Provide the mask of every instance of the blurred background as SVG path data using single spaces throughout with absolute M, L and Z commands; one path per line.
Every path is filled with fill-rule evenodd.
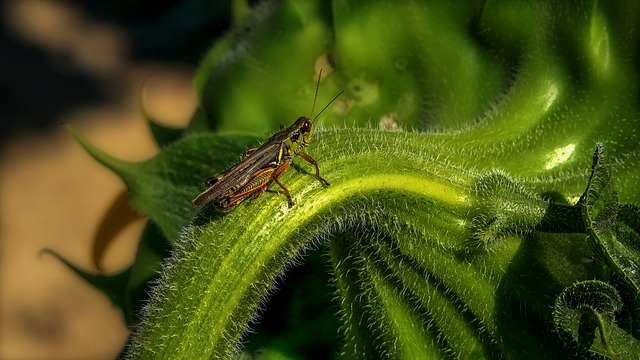
M 52 256 L 39 254 L 43 248 L 52 249 L 83 269 L 97 272 L 91 257 L 93 244 L 105 215 L 125 189 L 119 178 L 88 156 L 60 123 L 68 123 L 74 126 L 96 146 L 123 160 L 140 161 L 150 158 L 158 151 L 140 111 L 139 97 L 144 82 L 147 90 L 145 105 L 153 116 L 167 125 L 181 127 L 186 125 L 197 104 L 191 78 L 200 59 L 216 37 L 229 27 L 229 0 L 92 0 L 78 1 L 42 0 L 6 0 L 1 3 L 0 58 L 1 89 L 0 144 L 0 359 L 112 359 L 118 355 L 129 334 L 121 314 L 101 292 L 82 280 Z M 102 262 L 104 273 L 117 273 L 132 262 L 145 220 L 138 219 L 117 232 Z M 131 217 L 132 211 L 122 211 L 122 217 Z

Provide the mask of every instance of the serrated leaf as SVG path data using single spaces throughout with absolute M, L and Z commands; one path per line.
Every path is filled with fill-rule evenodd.
M 640 342 L 619 328 L 615 323 L 615 319 L 623 304 L 619 294 L 612 286 L 596 280 L 579 282 L 565 289 L 557 299 L 554 309 L 554 319 L 557 331 L 563 340 L 575 347 L 577 355 L 593 357 L 598 355 L 610 358 L 633 359 L 640 353 Z
M 205 188 L 203 183 L 205 179 L 220 172 L 237 160 L 244 149 L 257 143 L 256 137 L 242 135 L 233 135 L 195 134 L 175 142 L 168 146 L 157 156 L 147 161 L 136 163 L 129 163 L 111 157 L 90 144 L 81 134 L 69 127 L 73 135 L 92 156 L 119 175 L 125 183 L 130 194 L 133 203 L 137 209 L 150 217 L 159 227 L 167 239 L 172 242 L 176 240 L 184 227 L 189 224 L 198 209 L 191 205 L 191 200 Z
M 627 281 L 640 296 L 640 244 L 638 234 L 633 230 L 629 231 L 627 226 L 617 220 L 619 208 L 618 197 L 611 171 L 611 167 L 604 153 L 602 145 L 598 144 L 594 153 L 593 158 L 592 172 L 586 189 L 579 202 L 579 206 L 582 206 L 582 210 L 584 221 L 587 227 L 587 231 L 593 245 L 609 265 L 619 276 Z M 633 223 L 638 220 L 626 213 L 628 220 Z

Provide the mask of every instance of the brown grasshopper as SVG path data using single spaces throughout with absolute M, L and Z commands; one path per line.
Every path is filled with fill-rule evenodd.
M 316 161 L 310 156 L 302 151 L 302 148 L 308 145 L 312 138 L 313 122 L 344 92 L 340 91 L 314 118 L 301 116 L 291 125 L 287 127 L 280 125 L 280 130 L 273 135 L 261 146 L 244 150 L 241 161 L 218 175 L 205 180 L 206 189 L 192 201 L 192 206 L 199 206 L 211 202 L 218 211 L 224 212 L 228 211 L 248 197 L 256 198 L 264 192 L 271 181 L 276 182 L 282 189 L 287 197 L 290 206 L 295 206 L 289 191 L 279 180 L 279 176 L 287 170 L 291 164 L 294 157 L 298 155 L 315 167 L 315 176 L 323 185 L 330 186 L 329 182 L 320 176 L 320 172 Z M 315 105 L 322 71 L 319 73 L 311 113 L 312 115 Z

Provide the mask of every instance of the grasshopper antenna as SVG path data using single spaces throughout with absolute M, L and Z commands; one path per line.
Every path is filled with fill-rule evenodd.
M 313 103 L 311 113 L 309 117 L 310 119 L 313 114 L 314 111 L 317 98 L 319 87 L 320 82 L 322 74 L 322 67 L 319 72 L 319 74 L 316 86 Z M 316 120 L 337 98 L 345 91 L 343 89 L 313 118 L 312 122 Z
M 322 73 L 322 68 L 320 68 L 319 75 L 317 81 L 314 98 L 311 111 L 311 112 L 309 117 L 310 119 L 313 114 L 316 102 L 318 92 L 319 88 L 319 84 L 321 79 Z
M 326 106 L 313 118 L 312 122 L 316 120 L 332 103 L 345 91 L 343 90 L 339 92 Z

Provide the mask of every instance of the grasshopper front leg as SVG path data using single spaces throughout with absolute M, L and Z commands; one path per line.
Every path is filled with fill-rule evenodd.
M 327 186 L 330 186 L 330 183 L 326 180 L 320 176 L 320 173 L 318 165 L 316 161 L 311 157 L 307 154 L 301 151 L 297 152 L 303 159 L 312 164 L 315 168 L 315 174 L 317 179 L 322 183 Z

